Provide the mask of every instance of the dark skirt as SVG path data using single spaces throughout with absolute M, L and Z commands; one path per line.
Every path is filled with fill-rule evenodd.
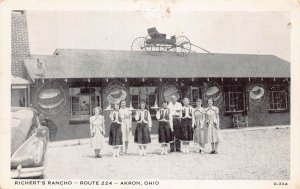
M 123 145 L 122 135 L 121 124 L 120 124 L 113 122 L 111 125 L 109 135 L 109 145 L 116 146 Z
M 193 140 L 193 136 L 192 119 L 190 118 L 183 118 L 181 121 L 181 123 L 179 139 L 183 141 L 191 141 Z
M 158 133 L 159 143 L 169 143 L 169 142 L 174 140 L 174 138 L 173 133 L 171 129 L 170 124 L 169 122 L 159 121 L 158 129 Z
M 177 117 L 176 117 L 174 118 L 173 119 L 173 133 L 175 138 L 180 138 L 180 133 L 181 123 L 181 119 Z
M 147 123 L 137 123 L 136 130 L 135 128 L 134 142 L 136 143 L 143 144 L 147 144 L 151 142 L 150 134 L 149 129 L 149 127 Z

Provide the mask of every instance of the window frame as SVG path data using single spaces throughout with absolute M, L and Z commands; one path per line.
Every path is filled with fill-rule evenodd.
M 147 96 L 146 99 L 147 99 L 146 103 L 147 105 L 146 109 L 150 112 L 151 117 L 155 116 L 155 113 L 150 110 L 152 110 L 150 106 L 149 107 L 150 100 L 149 96 L 155 96 L 155 99 L 158 104 L 158 86 L 133 86 L 129 88 L 134 88 L 151 87 L 155 87 L 156 89 L 156 93 L 146 94 L 142 94 Z M 140 96 L 141 94 L 139 89 L 139 94 L 131 94 L 131 89 L 129 93 L 130 97 L 130 101 L 133 108 L 137 108 L 132 105 L 136 102 L 137 102 L 137 106 L 139 107 L 137 107 L 139 110 L 140 104 L 141 101 L 146 101 L 144 100 L 140 100 Z M 137 96 L 137 100 L 133 100 L 133 96 Z
M 243 84 L 227 84 L 222 86 L 223 91 L 224 105 L 224 110 L 225 114 L 229 114 L 244 113 L 246 112 L 246 95 L 245 86 L 244 88 Z M 227 107 L 234 106 L 239 106 L 237 101 L 237 104 L 231 104 L 232 98 L 236 99 L 239 94 L 243 95 L 242 96 L 243 102 L 243 108 L 240 110 L 235 110 L 237 111 L 231 110 L 227 110 Z M 229 91 L 223 90 L 227 87 L 231 87 L 230 88 L 234 87 L 235 89 L 235 91 L 231 91 L 231 88 Z M 228 100 L 230 104 L 228 106 L 227 103 L 226 98 L 226 94 L 228 94 Z M 240 87 L 242 88 L 242 91 L 238 91 L 237 88 Z M 235 93 L 236 95 L 236 97 L 232 97 Z
M 101 103 L 102 98 L 101 97 L 101 88 L 99 87 L 70 87 L 69 90 L 70 106 L 70 116 L 69 121 L 73 123 L 89 122 L 90 115 L 91 117 L 93 113 L 93 108 L 97 106 L 101 107 L 102 101 Z M 88 96 L 89 102 L 89 115 L 87 114 L 84 115 L 88 117 L 89 118 L 82 118 L 82 116 L 80 106 L 80 98 L 84 96 Z M 70 93 L 70 89 L 72 89 L 73 88 L 77 88 L 81 91 L 83 89 L 89 89 L 89 93 L 88 94 L 82 93 L 84 94 L 80 93 L 75 95 L 71 95 Z M 79 119 L 73 118 L 75 117 L 73 114 L 73 106 L 74 104 L 78 104 L 79 108 Z M 99 90 L 99 94 L 97 95 L 91 92 L 91 89 L 97 89 Z M 77 103 L 73 103 L 73 97 L 77 97 L 78 98 L 78 102 Z M 92 104 L 92 97 L 94 97 L 94 103 L 96 102 L 96 104 Z M 98 96 L 100 98 L 96 101 L 95 100 Z
M 289 97 L 287 89 L 285 85 L 283 84 L 272 84 L 268 85 L 268 111 L 271 112 L 285 112 L 289 111 Z M 276 100 L 280 99 L 281 95 L 280 93 L 284 93 L 285 101 L 286 108 L 285 106 L 285 108 L 271 108 L 271 102 L 273 106 L 274 107 L 275 107 L 275 104 L 278 107 L 280 105 L 281 107 L 281 104 L 277 102 L 274 102 L 274 98 L 278 99 Z M 281 87 L 284 89 L 282 90 L 271 90 L 273 86 Z M 276 93 L 278 95 L 273 95 Z M 272 96 L 269 95 L 272 94 Z

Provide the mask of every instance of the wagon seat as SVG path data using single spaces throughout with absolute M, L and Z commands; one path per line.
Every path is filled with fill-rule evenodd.
M 166 39 L 166 34 L 159 33 L 155 27 L 153 27 L 148 29 L 148 34 L 151 38 L 152 39 L 147 39 L 146 42 L 148 44 L 174 44 L 176 42 L 175 37 L 176 36 L 172 36 L 171 39 Z

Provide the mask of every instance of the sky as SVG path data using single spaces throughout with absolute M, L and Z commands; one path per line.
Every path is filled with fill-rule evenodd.
M 259 11 L 253 12 L 193 11 L 174 11 L 170 10 L 166 11 L 148 10 L 140 11 L 136 10 L 126 11 L 31 11 L 27 11 L 27 21 L 28 27 L 30 48 L 31 54 L 39 54 L 44 55 L 53 54 L 56 48 L 126 50 L 130 50 L 132 42 L 136 37 L 145 37 L 147 34 L 147 29 L 151 27 L 156 27 L 159 32 L 166 33 L 168 38 L 172 35 L 185 35 L 192 43 L 215 53 L 244 54 L 269 54 L 277 56 L 285 60 L 290 61 L 290 14 L 286 12 Z M 202 50 L 192 47 L 192 51 L 203 52 Z

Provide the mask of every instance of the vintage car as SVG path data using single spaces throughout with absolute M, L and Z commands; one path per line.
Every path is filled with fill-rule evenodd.
M 38 114 L 36 110 L 31 108 L 19 107 L 12 107 L 11 112 L 11 178 L 44 178 L 44 172 L 46 160 L 46 156 L 47 148 L 49 140 L 49 131 L 47 127 L 41 126 L 38 118 Z

